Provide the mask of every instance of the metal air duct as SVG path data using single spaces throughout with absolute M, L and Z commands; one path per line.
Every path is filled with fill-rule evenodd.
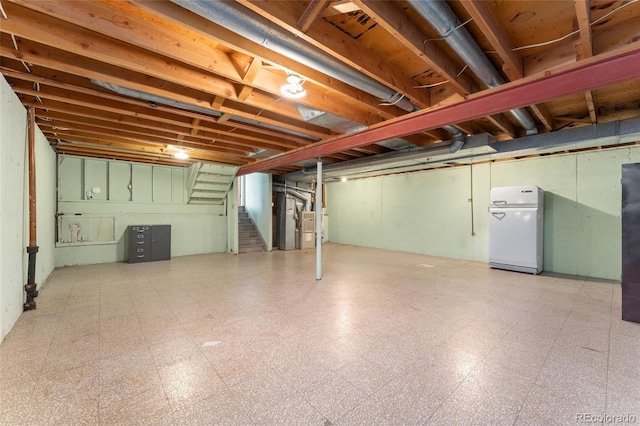
M 407 0 L 413 7 L 438 33 L 464 62 L 478 77 L 487 87 L 491 88 L 504 84 L 504 80 L 464 26 L 463 27 L 455 14 L 444 0 Z M 538 133 L 535 123 L 527 111 L 521 108 L 509 111 L 526 131 L 527 135 L 532 135 Z
M 175 3 L 194 13 L 267 48 L 323 73 L 372 95 L 384 102 L 392 103 L 408 112 L 412 112 L 419 109 L 400 94 L 371 78 L 354 70 L 349 66 L 327 55 L 308 43 L 279 28 L 273 26 L 271 22 L 233 1 L 177 0 L 171 0 Z

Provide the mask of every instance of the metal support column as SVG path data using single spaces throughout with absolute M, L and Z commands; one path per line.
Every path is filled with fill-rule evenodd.
M 323 194 L 322 187 L 322 161 L 317 161 L 317 173 L 316 196 L 315 210 L 316 216 L 316 280 L 321 280 L 322 276 L 322 206 L 322 198 Z

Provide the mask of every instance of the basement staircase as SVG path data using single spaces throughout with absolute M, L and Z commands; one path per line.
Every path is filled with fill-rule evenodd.
M 187 185 L 188 201 L 189 204 L 223 204 L 226 199 L 226 196 L 232 184 L 238 168 L 239 167 L 199 162 L 194 164 L 190 168 L 189 177 Z
M 238 254 L 253 252 L 259 252 L 266 251 L 267 248 L 254 223 L 246 211 L 244 206 L 239 206 L 238 211 Z

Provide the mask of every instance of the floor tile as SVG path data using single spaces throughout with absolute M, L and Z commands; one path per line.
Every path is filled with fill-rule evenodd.
M 119 263 L 55 269 L 39 295 L 38 310 L 25 312 L 0 346 L 0 424 L 21 425 L 43 424 L 78 425 L 150 424 L 167 425 L 295 425 L 568 424 L 589 413 L 628 414 L 637 411 L 640 377 L 640 325 L 621 320 L 620 283 L 553 274 L 531 275 L 491 269 L 486 264 L 414 254 L 326 244 L 322 281 L 315 281 L 315 257 L 299 250 L 241 255 L 216 254 L 179 257 L 167 262 L 133 265 Z
M 437 425 L 446 423 L 451 424 L 513 424 L 516 419 L 534 381 L 535 380 L 492 365 L 484 365 L 474 370 L 452 393 L 429 419 L 427 423 Z

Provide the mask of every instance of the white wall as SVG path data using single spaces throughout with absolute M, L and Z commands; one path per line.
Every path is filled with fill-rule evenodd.
M 2 340 L 13 326 L 22 312 L 25 298 L 24 292 L 27 276 L 27 255 L 26 248 L 29 243 L 28 178 L 28 148 L 27 129 L 28 123 L 26 111 L 4 78 L 0 78 L 0 265 L 0 340 Z M 36 270 L 35 279 L 40 289 L 54 267 L 55 203 L 55 156 L 43 134 L 36 128 L 36 162 L 37 240 L 39 251 L 36 256 Z
M 640 161 L 640 147 L 631 147 L 493 163 L 443 169 L 392 176 L 331 183 L 327 185 L 327 213 L 331 222 L 331 241 L 340 243 L 420 253 L 487 262 L 488 258 L 488 216 L 489 192 L 491 187 L 531 184 L 540 186 L 545 192 L 544 267 L 546 271 L 619 280 L 621 272 L 620 187 L 621 164 Z
M 272 206 L 272 183 L 270 174 L 260 173 L 253 173 L 245 176 L 245 185 L 244 189 L 245 201 L 245 208 L 254 222 L 267 247 L 267 251 L 272 251 L 272 223 L 273 219 Z

